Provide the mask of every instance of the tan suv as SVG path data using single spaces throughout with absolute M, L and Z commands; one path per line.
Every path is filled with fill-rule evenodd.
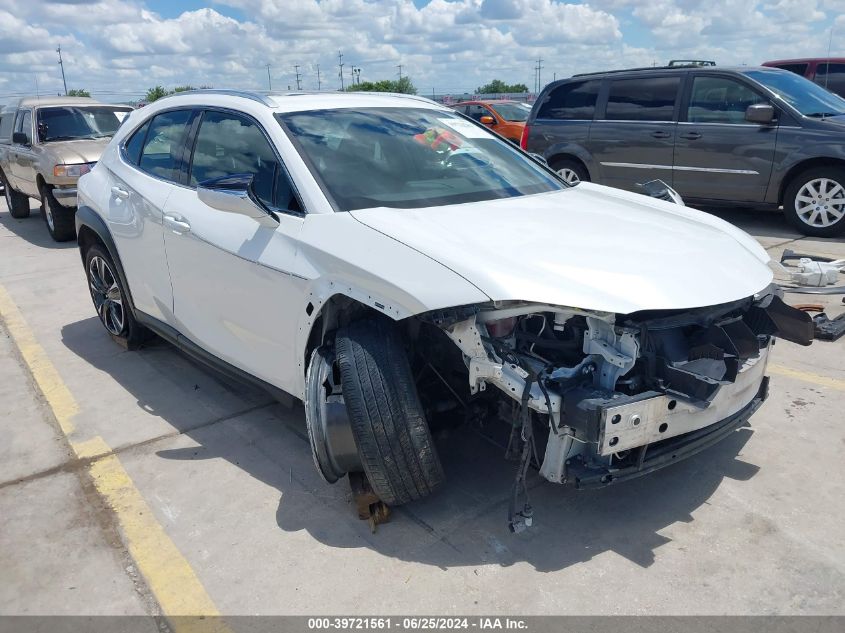
M 0 118 L 0 180 L 5 187 L 4 196 L 12 218 L 27 218 L 30 212 L 29 197 L 41 201 L 41 212 L 51 236 L 58 242 L 75 239 L 74 215 L 76 208 L 76 185 L 78 178 L 92 168 L 127 114 L 131 111 L 132 107 L 106 105 L 89 98 L 56 97 L 50 98 L 22 98 L 17 105 L 4 109 Z

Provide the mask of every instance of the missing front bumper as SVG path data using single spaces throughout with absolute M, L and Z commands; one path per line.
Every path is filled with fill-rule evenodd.
M 668 440 L 664 440 L 638 448 L 635 455 L 631 458 L 634 464 L 615 468 L 611 467 L 591 468 L 581 463 L 573 463 L 568 470 L 568 476 L 578 489 L 601 487 L 628 480 L 648 474 L 692 456 L 721 441 L 747 422 L 768 396 L 769 377 L 765 376 L 762 380 L 756 395 L 744 408 L 712 425 Z

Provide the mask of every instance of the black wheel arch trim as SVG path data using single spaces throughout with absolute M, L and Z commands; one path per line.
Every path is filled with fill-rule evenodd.
M 129 285 L 113 238 L 104 220 L 91 208 L 81 204 L 77 209 L 75 216 L 76 231 L 79 241 L 80 256 L 85 264 L 85 242 L 81 237 L 83 233 L 83 228 L 92 231 L 106 248 L 114 264 L 122 286 L 125 292 L 130 308 L 138 321 L 137 314 Z

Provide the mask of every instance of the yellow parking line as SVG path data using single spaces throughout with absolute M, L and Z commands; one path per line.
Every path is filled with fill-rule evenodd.
M 38 387 L 44 396 L 65 436 L 70 437 L 74 430 L 73 418 L 79 411 L 76 401 L 65 385 L 18 309 L 4 287 L 0 284 L 0 314 L 23 359 Z
M 770 364 L 769 369 L 772 373 L 777 374 L 811 383 L 828 388 L 845 391 L 845 380 L 802 371 L 794 369 L 777 364 Z
M 218 616 L 219 612 L 188 562 L 169 538 L 116 456 L 101 437 L 81 441 L 70 437 L 78 434 L 72 421 L 79 411 L 79 406 L 5 288 L 0 284 L 0 317 L 37 385 L 43 394 L 76 456 L 83 459 L 92 459 L 88 469 L 97 490 L 115 514 L 131 556 L 148 584 L 165 616 Z M 226 631 L 224 623 L 216 618 L 209 619 L 174 617 L 170 624 L 177 633 Z

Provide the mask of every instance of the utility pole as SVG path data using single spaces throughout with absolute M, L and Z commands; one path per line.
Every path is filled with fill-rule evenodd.
M 268 77 L 268 88 L 271 92 L 272 90 L 271 76 L 270 71 L 271 65 L 268 63 L 266 65 Z
M 301 90 L 301 75 L 299 71 L 300 66 L 298 65 L 294 65 L 296 78 L 297 91 Z
M 541 79 L 541 72 L 543 68 L 542 63 L 542 58 L 538 58 L 537 62 L 536 71 L 536 76 L 537 84 L 536 88 L 535 93 L 539 93 L 542 88 Z
M 321 81 L 320 70 L 320 66 L 318 63 L 316 66 L 318 87 L 317 85 L 318 92 L 320 89 L 321 91 Z
M 341 86 L 341 91 L 345 90 L 344 89 L 343 66 L 344 66 L 343 59 L 343 54 L 339 51 L 338 55 L 339 63 L 339 74 Z
M 399 72 L 398 73 L 399 81 L 403 80 L 402 79 L 402 70 L 403 66 L 402 64 L 398 64 L 397 67 Z
M 61 54 L 61 49 L 60 44 L 56 50 L 58 54 L 58 62 L 60 66 L 63 81 L 65 96 L 66 96 L 68 92 L 66 83 L 62 57 Z

